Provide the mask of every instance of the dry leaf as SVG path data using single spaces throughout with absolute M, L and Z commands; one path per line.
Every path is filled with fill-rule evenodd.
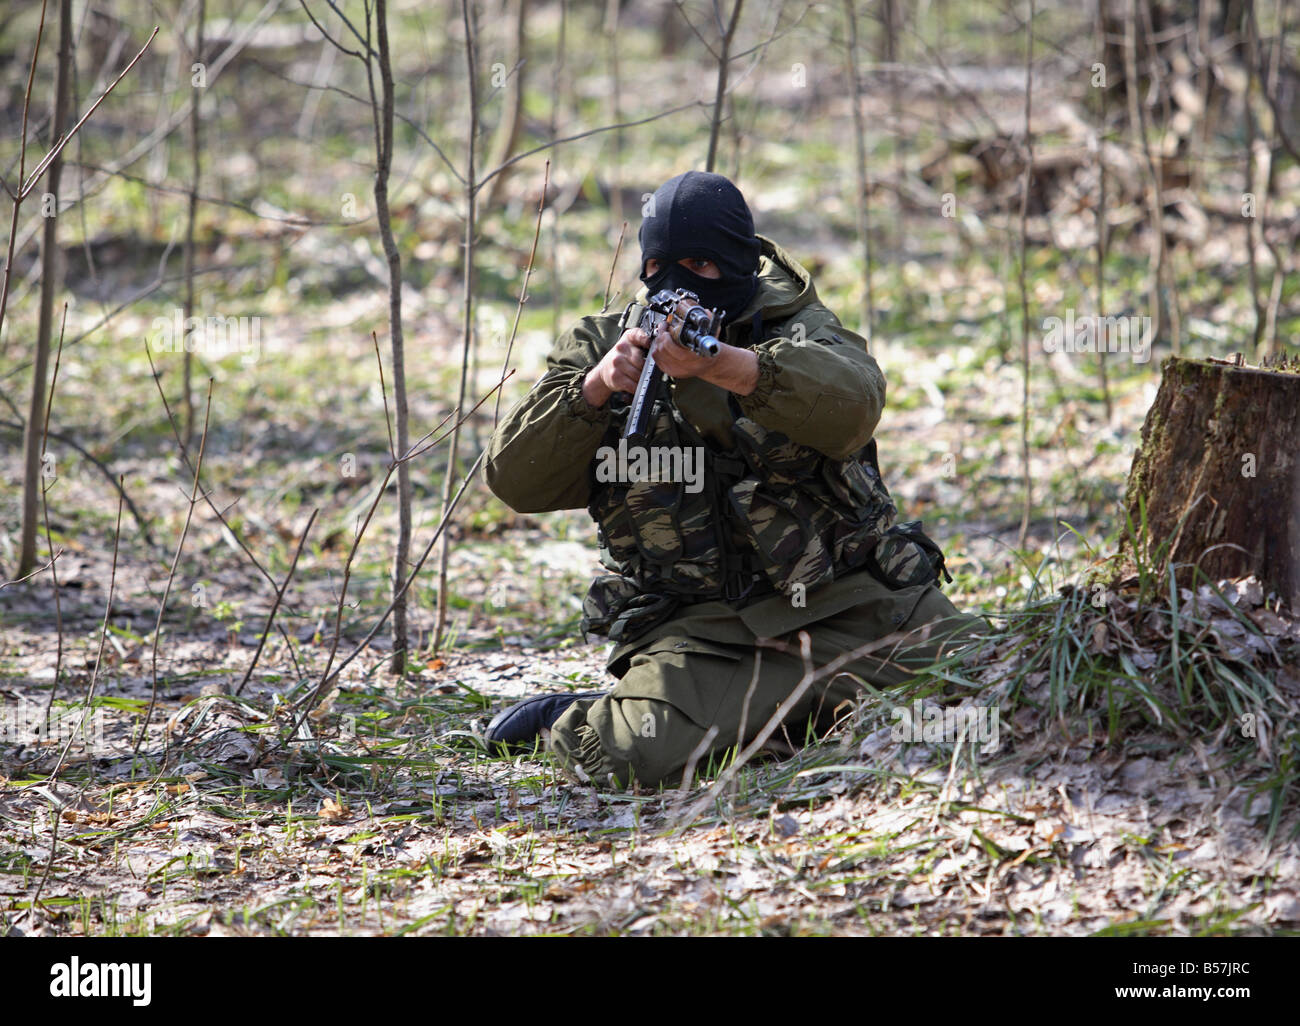
M 349 811 L 346 804 L 341 804 L 332 798 L 324 798 L 319 811 L 319 818 L 327 822 L 334 822 L 342 820 L 347 816 Z

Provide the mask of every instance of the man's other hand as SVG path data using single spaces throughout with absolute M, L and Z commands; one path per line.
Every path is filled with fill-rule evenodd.
M 739 395 L 747 395 L 753 392 L 758 383 L 758 357 L 752 350 L 721 343 L 718 354 L 712 358 L 700 355 L 673 340 L 667 331 L 661 330 L 656 336 L 650 351 L 658 366 L 670 377 L 680 380 L 697 377 Z
M 583 382 L 582 391 L 585 401 L 593 408 L 603 407 L 615 392 L 635 393 L 650 344 L 648 333 L 634 326 L 626 330 L 619 340 L 589 372 Z M 669 340 L 670 344 L 677 348 L 682 348 Z

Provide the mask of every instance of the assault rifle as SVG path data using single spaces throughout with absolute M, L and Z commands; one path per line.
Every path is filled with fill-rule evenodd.
M 700 302 L 697 294 L 680 288 L 676 291 L 661 290 L 649 298 L 636 326 L 645 332 L 652 341 L 660 329 L 667 330 L 679 343 L 697 354 L 712 358 L 717 356 L 721 344 L 714 333 L 721 324 L 724 314 L 696 305 L 680 314 L 678 307 L 682 301 Z M 663 372 L 648 353 L 631 405 L 622 437 L 632 444 L 644 444 L 653 429 L 649 422 L 655 401 L 662 389 Z M 624 327 L 633 307 L 638 304 L 632 303 L 624 311 Z

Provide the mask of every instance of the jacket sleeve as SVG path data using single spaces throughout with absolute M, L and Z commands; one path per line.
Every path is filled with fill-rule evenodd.
M 488 486 L 505 503 L 520 514 L 587 507 L 589 499 L 589 466 L 603 440 L 610 421 L 609 404 L 595 410 L 583 399 L 581 387 L 587 373 L 618 340 L 617 317 L 585 317 L 557 341 L 548 359 L 548 371 L 504 417 L 490 439 L 485 469 Z
M 886 380 L 861 336 L 843 327 L 833 313 L 819 302 L 814 300 L 781 326 L 782 335 L 754 346 L 760 364 L 757 387 L 750 395 L 737 397 L 740 411 L 763 427 L 783 433 L 796 443 L 807 445 L 834 459 L 847 459 L 871 440 L 885 404 Z

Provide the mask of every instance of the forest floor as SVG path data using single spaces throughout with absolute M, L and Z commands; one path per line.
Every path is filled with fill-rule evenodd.
M 132 757 L 131 731 L 150 695 L 147 646 L 128 641 L 96 708 L 96 754 L 74 746 L 57 789 L 42 779 L 62 746 L 56 739 L 5 752 L 7 783 L 0 797 L 0 912 L 12 931 L 27 934 L 719 933 L 1022 934 L 1289 932 L 1300 927 L 1300 857 L 1293 810 L 1270 830 L 1270 801 L 1251 787 L 1260 775 L 1226 757 L 1237 722 L 1184 739 L 1126 723 L 1117 742 L 1109 741 L 1101 714 L 1053 722 L 1046 670 L 1037 673 L 1014 713 L 1000 722 L 998 747 L 896 742 L 884 699 L 869 702 L 831 735 L 785 759 L 772 756 L 745 767 L 718 794 L 707 769 L 691 792 L 606 794 L 567 783 L 546 756 L 489 759 L 472 737 L 493 707 L 536 687 L 588 687 L 601 676 L 600 650 L 521 647 L 448 653 L 423 674 L 393 685 L 382 671 L 353 675 L 337 691 L 306 752 L 276 748 L 286 729 L 280 675 L 261 670 L 240 698 L 226 692 L 248 651 L 215 638 L 172 643 L 153 728 L 139 758 Z M 1035 649 L 1007 637 L 965 669 L 1007 708 L 1004 681 Z M 5 696 L 41 704 L 48 638 L 32 637 L 25 688 L 8 681 Z M 1275 630 L 1273 642 L 1296 650 L 1300 627 L 1275 620 L 1241 597 L 1242 607 Z M 73 684 L 84 684 L 95 647 L 88 642 L 65 652 Z M 69 636 L 94 639 L 94 619 L 66 612 Z M 1275 679 L 1292 704 L 1300 691 L 1294 666 Z
M 75 533 L 54 517 L 60 581 L 57 619 L 48 577 L 0 590 L 5 650 L 0 686 L 10 718 L 43 710 L 59 664 L 58 723 L 78 720 L 100 649 L 90 741 L 71 743 L 53 785 L 66 735 L 8 736 L 0 750 L 0 917 L 23 934 L 722 933 L 1028 934 L 1290 932 L 1300 928 L 1294 772 L 1278 759 L 1300 701 L 1300 625 L 1270 609 L 1253 581 L 1200 592 L 1172 611 L 1131 578 L 1098 591 L 1079 574 L 1102 562 L 1086 541 L 1104 529 L 1082 509 L 1075 530 L 1036 520 L 1029 547 L 1013 557 L 1014 524 L 962 519 L 967 492 L 1015 480 L 1014 421 L 996 414 L 1016 377 L 971 351 L 939 365 L 935 381 L 904 373 L 901 346 L 881 340 L 876 356 L 897 381 L 880 435 L 887 473 L 904 516 L 926 515 L 950 552 L 957 605 L 986 612 L 997 630 L 986 649 L 889 695 L 868 696 L 848 722 L 796 753 L 768 751 L 719 787 L 716 767 L 703 767 L 689 792 L 606 794 L 569 784 L 546 756 L 490 758 L 476 737 L 494 709 L 528 692 L 602 687 L 604 649 L 576 637 L 577 604 L 595 560 L 583 513 L 515 517 L 477 486 L 452 537 L 453 636 L 399 681 L 386 673 L 386 631 L 349 667 L 294 741 L 293 708 L 320 678 L 330 645 L 350 521 L 368 500 L 365 480 L 344 490 L 283 455 L 284 437 L 244 425 L 215 428 L 208 456 L 222 495 L 243 493 L 239 526 L 278 583 L 312 504 L 328 504 L 339 527 L 314 534 L 256 670 L 238 692 L 275 594 L 203 506 L 197 507 L 186 550 L 193 565 L 174 582 L 158 653 L 156 707 L 137 754 L 134 743 L 155 688 L 152 635 L 171 557 L 147 548 L 124 514 L 123 548 L 113 575 L 113 522 L 100 519 Z M 1061 409 L 1060 445 L 1036 448 L 1040 480 L 1123 480 L 1127 454 L 1094 446 L 1096 430 L 1132 440 L 1146 399 L 1134 388 L 1105 423 L 1093 404 Z M 999 746 L 894 741 L 892 710 L 920 699 L 998 708 Z M 382 515 L 366 537 L 344 606 L 342 656 L 383 609 L 392 517 Z M 152 528 L 173 545 L 186 511 L 180 463 L 144 453 L 122 465 L 142 507 L 172 511 Z M 1216 682 L 1230 677 L 1265 703 L 1257 737 L 1243 740 L 1240 709 Z M 271 517 L 285 482 L 272 470 L 271 445 L 303 493 L 291 516 Z M 433 576 L 426 570 L 413 619 L 426 652 Z M 1200 665 L 1208 682 L 1179 716 L 1178 679 Z M 363 343 L 339 338 L 337 366 L 364 359 Z M 962 474 L 946 474 L 943 452 L 961 452 Z M 101 631 L 110 579 L 115 593 L 109 631 Z M 102 487 L 84 476 L 68 487 Z
M 403 677 L 390 676 L 386 628 L 350 662 L 304 723 L 298 719 L 338 643 L 340 658 L 354 650 L 387 607 L 396 521 L 390 487 L 343 581 L 352 534 L 379 492 L 390 454 L 372 333 L 387 354 L 387 278 L 369 205 L 374 159 L 370 112 L 328 92 L 313 133 L 304 103 L 317 59 L 303 50 L 242 63 L 209 102 L 203 191 L 198 223 L 201 313 L 251 317 L 261 332 L 243 352 L 200 353 L 193 386 L 201 437 L 208 375 L 213 386 L 201 481 L 230 530 L 201 499 L 188 517 L 194 469 L 181 457 L 145 351 L 150 349 L 177 415 L 182 356 L 149 341 L 179 310 L 184 189 L 135 174 L 106 178 L 60 227 L 72 305 L 52 403 L 47 533 L 58 570 L 0 590 L 0 935 L 307 934 L 1271 934 L 1300 932 L 1300 627 L 1251 580 L 1173 588 L 1140 560 L 1122 562 L 1124 483 L 1168 346 L 1149 359 L 1047 352 L 1037 326 L 1048 316 L 1146 311 L 1151 270 L 1139 163 L 1108 135 L 1110 243 L 1102 282 L 1094 281 L 1094 187 L 1087 160 L 1045 177 L 1026 218 L 1025 325 L 1020 322 L 1016 180 L 983 192 L 968 143 L 1015 137 L 1024 114 L 1021 84 L 980 95 L 981 120 L 926 75 L 909 85 L 907 118 L 897 124 L 883 88 L 864 99 L 873 174 L 875 355 L 890 385 L 878 436 L 882 469 L 904 519 L 921 518 L 948 554 L 953 602 L 992 620 L 987 645 L 886 695 L 871 694 L 828 736 L 730 767 L 702 766 L 685 791 L 602 793 L 566 782 L 546 754 L 492 758 L 478 739 L 493 711 L 527 693 L 605 687 L 604 650 L 579 638 L 581 598 L 598 564 L 585 511 L 519 516 L 473 482 L 449 532 L 448 635 L 433 652 L 436 553 L 412 587 L 413 656 Z M 828 33 L 777 40 L 727 124 L 724 170 L 743 182 L 759 227 L 813 272 L 821 298 L 851 327 L 862 322 L 848 139 L 852 118 L 829 49 Z M 636 239 L 619 235 L 643 194 L 702 155 L 703 108 L 556 149 L 541 247 L 503 392 L 504 410 L 538 378 L 554 331 L 636 281 Z M 460 367 L 462 188 L 437 156 L 403 126 L 392 197 L 400 250 L 413 437 L 453 411 Z M 1185 356 L 1224 356 L 1248 345 L 1256 311 L 1237 178 L 1214 166 L 1206 215 L 1166 212 Z M 480 211 L 472 401 L 499 379 L 543 177 L 538 156 L 516 168 L 498 206 Z M 33 245 L 22 247 L 0 349 L 0 480 L 16 483 L 37 281 Z M 653 34 L 627 32 L 623 114 L 711 85 L 693 56 L 672 64 Z M 408 47 L 409 105 L 440 140 L 455 139 L 459 61 L 446 38 L 432 58 Z M 917 701 L 997 711 L 998 746 L 894 739 L 895 710 Z M 1043 153 L 1087 150 L 1089 114 L 1063 72 L 1034 82 L 1036 147 Z M 104 106 L 117 129 L 78 137 L 87 169 L 114 160 L 123 136 L 162 118 L 153 88 Z M 448 459 L 443 445 L 413 464 L 416 553 L 433 537 Z M 573 68 L 563 128 L 603 123 L 609 91 L 598 68 Z M 1275 233 L 1300 210 L 1300 168 L 1278 165 L 1270 215 Z M 0 493 L 0 580 L 17 564 L 18 493 Z M 460 470 L 481 451 L 496 417 L 491 397 L 463 431 Z M 309 522 L 312 527 L 264 648 L 262 630 Z M 602 53 L 604 35 L 574 18 L 572 52 Z M 1023 411 L 1033 512 L 1021 543 Z M 1283 280 L 1282 338 L 1295 336 L 1294 283 Z M 529 94 L 530 138 L 555 97 Z M 117 475 L 140 512 L 117 511 Z M 164 167 L 188 167 L 179 133 Z M 791 88 L 790 67 L 807 70 L 811 88 Z M 1020 37 L 984 28 L 990 48 Z M 340 57 L 340 81 L 365 91 Z M 412 40 L 424 5 L 408 5 Z M 951 189 L 956 216 L 938 213 Z

